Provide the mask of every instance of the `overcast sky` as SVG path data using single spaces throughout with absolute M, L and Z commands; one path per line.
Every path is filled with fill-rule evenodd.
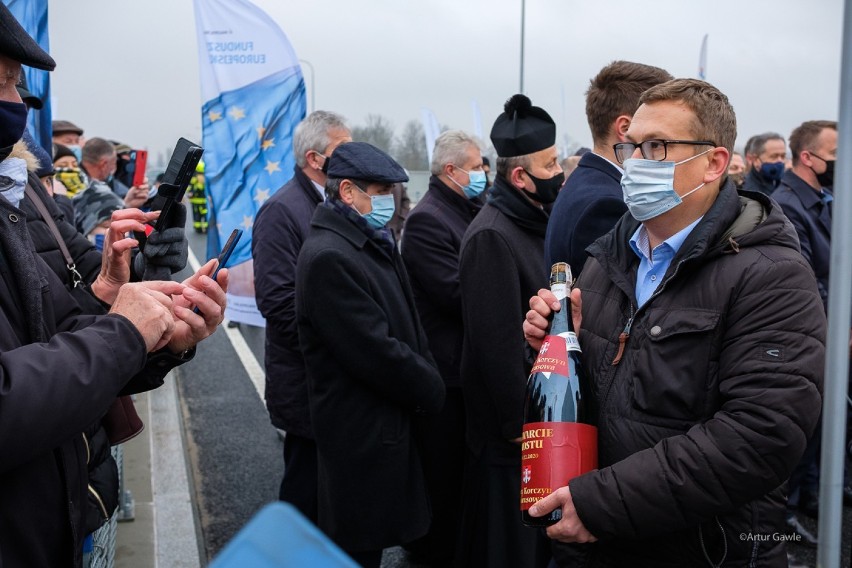
M 797 124 L 810 119 L 838 119 L 843 0 L 717 0 L 712 3 L 678 0 L 526 0 L 525 91 L 535 105 L 545 108 L 557 122 L 558 136 L 587 146 L 592 143 L 584 112 L 584 94 L 590 78 L 612 60 L 625 59 L 663 67 L 676 77 L 696 77 L 702 36 L 709 34 L 707 79 L 728 95 L 738 115 L 738 147 L 752 134 L 774 129 L 786 137 Z M 381 114 L 390 120 L 399 134 L 407 120 L 420 120 L 420 108 L 429 107 L 442 125 L 474 132 L 472 100 L 478 103 L 486 137 L 505 100 L 518 91 L 521 0 L 254 0 L 287 34 L 299 58 L 311 62 L 316 75 L 304 64 L 310 112 L 312 81 L 317 108 L 341 112 L 352 125 L 364 124 L 367 114 Z M 192 0 L 51 0 L 49 4 L 50 50 L 58 65 L 52 76 L 54 117 L 73 121 L 86 130 L 85 135 L 112 138 L 157 153 L 171 147 L 179 136 L 201 141 L 197 48 Z

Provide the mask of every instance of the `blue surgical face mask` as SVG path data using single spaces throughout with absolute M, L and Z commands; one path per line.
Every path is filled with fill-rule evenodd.
M 624 161 L 624 172 L 621 182 L 624 201 L 633 217 L 639 221 L 644 221 L 654 218 L 667 212 L 682 203 L 683 199 L 706 184 L 701 184 L 680 197 L 673 187 L 674 174 L 676 166 L 687 162 L 711 151 L 711 149 L 679 162 L 647 160 L 630 158 Z
M 82 150 L 80 146 L 78 145 L 67 145 L 67 147 L 74 155 L 77 160 L 78 163 L 82 163 Z
M 463 186 L 450 177 L 449 179 L 454 183 L 461 188 L 467 198 L 472 199 L 477 197 L 485 190 L 487 178 L 485 172 L 480 170 L 475 170 L 467 171 L 460 168 L 456 168 L 469 175 L 469 182 L 467 185 Z
M 760 173 L 765 179 L 777 182 L 782 179 L 785 169 L 785 164 L 782 162 L 774 162 L 770 163 L 763 163 L 760 168 Z
M 20 202 L 24 196 L 27 180 L 27 165 L 25 160 L 18 158 L 8 158 L 0 162 L 0 195 L 15 207 L 19 207 Z
M 379 195 L 369 195 L 362 189 L 356 185 L 361 192 L 370 197 L 371 203 L 371 211 L 361 215 L 373 229 L 381 229 L 390 221 L 395 211 L 395 207 L 393 194 Z

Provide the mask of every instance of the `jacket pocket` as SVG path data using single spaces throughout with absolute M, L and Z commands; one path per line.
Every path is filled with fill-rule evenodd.
M 638 331 L 641 339 L 633 373 L 633 407 L 644 414 L 668 419 L 692 421 L 703 417 L 708 390 L 715 384 L 718 368 L 718 349 L 717 344 L 720 313 L 716 311 L 689 309 L 651 309 L 647 314 Z

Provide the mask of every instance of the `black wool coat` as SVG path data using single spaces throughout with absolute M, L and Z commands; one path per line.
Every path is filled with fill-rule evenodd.
M 316 208 L 309 235 L 299 255 L 296 274 L 296 307 L 300 342 L 306 362 L 310 407 L 318 453 L 319 483 L 319 527 L 345 550 L 375 550 L 412 541 L 426 533 L 431 518 L 419 453 L 412 435 L 412 420 L 417 412 L 437 413 L 442 407 L 446 390 L 427 346 L 427 341 L 419 321 L 405 268 L 398 252 L 382 248 L 348 218 L 333 209 L 329 203 Z
M 493 445 L 499 454 L 510 463 L 520 462 L 519 446 L 509 441 L 521 436 L 526 383 L 530 369 L 521 325 L 529 305 L 529 298 L 548 285 L 548 272 L 543 261 L 544 232 L 547 220 L 546 214 L 531 204 L 502 178 L 498 176 L 490 199 L 470 225 L 463 240 L 460 258 L 460 276 L 464 326 L 464 339 L 461 370 L 463 391 L 468 418 L 467 441 L 471 450 L 478 456 L 486 444 Z M 511 208 L 515 217 L 510 216 L 492 199 L 496 194 Z
M 760 193 L 738 192 L 729 181 L 679 250 L 653 296 L 640 307 L 636 306 L 635 287 L 638 258 L 628 243 L 639 224 L 628 215 L 590 248 L 593 254 L 577 284 L 581 291 L 583 318 L 579 337 L 592 388 L 590 400 L 597 405 L 599 469 L 571 480 L 569 485 L 580 520 L 600 541 L 592 547 L 603 566 L 706 566 L 705 553 L 716 566 L 787 566 L 783 542 L 772 536 L 786 534 L 784 484 L 802 455 L 820 415 L 826 320 L 812 273 L 798 250 L 795 233 L 778 206 Z M 620 362 L 615 363 L 621 332 L 629 333 Z
M 402 256 L 409 275 L 418 311 L 429 342 L 430 350 L 448 387 L 460 387 L 459 377 L 463 336 L 463 328 L 458 261 L 462 240 L 467 227 L 481 208 L 480 204 L 456 193 L 435 176 L 431 176 L 429 184 L 429 189 L 410 214 L 406 222 L 404 235 L 401 246 Z
M 322 199 L 315 186 L 300 168 L 296 167 L 294 177 L 280 189 L 259 209 L 253 229 L 252 249 L 257 305 L 266 320 L 265 359 L 266 379 L 265 400 L 273 425 L 295 435 L 312 438 L 304 360 L 300 349 L 296 319 L 295 288 L 297 258 L 310 229 L 310 221 L 315 209 Z

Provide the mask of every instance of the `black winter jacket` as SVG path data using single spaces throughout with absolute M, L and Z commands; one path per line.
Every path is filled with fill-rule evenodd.
M 437 413 L 442 407 L 446 390 L 429 350 L 417 313 L 405 268 L 395 247 L 383 247 L 327 202 L 315 210 L 310 234 L 300 252 L 297 268 L 296 297 L 299 336 L 306 363 L 311 414 L 318 453 L 319 489 L 319 527 L 346 550 L 367 551 L 408 543 L 426 533 L 431 518 L 420 457 L 412 432 L 412 420 L 418 411 Z
M 265 360 L 266 378 L 265 400 L 273 425 L 295 435 L 312 438 L 304 360 L 300 349 L 296 318 L 295 294 L 296 264 L 300 250 L 309 232 L 311 218 L 315 209 L 322 199 L 315 186 L 300 168 L 296 167 L 294 176 L 259 209 L 253 230 L 252 249 L 256 295 L 259 310 L 266 320 Z
M 594 546 L 598 566 L 709 566 L 704 554 L 724 566 L 787 566 L 784 544 L 785 482 L 801 456 L 820 415 L 826 321 L 813 274 L 799 252 L 795 232 L 781 210 L 765 196 L 747 191 L 739 196 L 730 181 L 679 250 L 657 291 L 641 308 L 636 308 L 635 287 L 638 258 L 627 242 L 639 224 L 628 215 L 589 249 L 592 255 L 579 280 L 584 318 L 579 338 L 592 383 L 599 428 L 599 469 L 569 482 L 579 519 L 601 541 Z M 620 362 L 615 363 L 621 332 L 629 333 Z
M 165 374 L 180 360 L 168 354 L 146 357 L 144 340 L 132 324 L 121 316 L 85 316 L 56 276 L 35 253 L 21 212 L 0 198 L 0 565 L 38 567 L 81 566 L 87 484 L 87 447 L 81 432 L 102 416 L 117 395 L 161 386 Z

